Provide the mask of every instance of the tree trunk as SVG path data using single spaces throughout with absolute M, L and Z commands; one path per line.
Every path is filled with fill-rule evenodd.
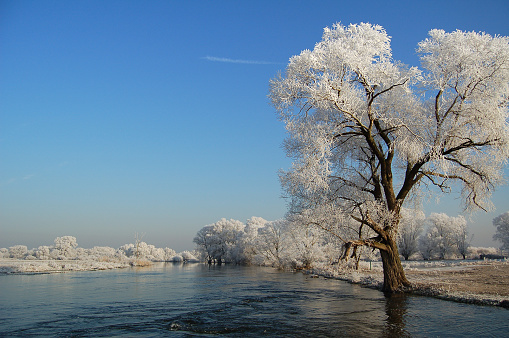
M 395 292 L 400 291 L 403 286 L 410 286 L 410 282 L 406 278 L 401 262 L 396 242 L 393 239 L 389 238 L 386 244 L 388 250 L 380 250 L 383 266 L 384 275 L 384 279 L 383 292 Z

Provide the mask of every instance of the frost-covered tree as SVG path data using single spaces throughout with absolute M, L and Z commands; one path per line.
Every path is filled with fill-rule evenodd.
M 40 260 L 46 259 L 50 259 L 51 257 L 51 250 L 54 248 L 51 246 L 39 246 L 38 248 L 34 250 L 34 254 L 37 259 L 42 259 Z
M 466 221 L 463 216 L 451 217 L 444 213 L 433 213 L 425 220 L 428 225 L 427 230 L 422 240 L 423 255 L 425 259 L 435 257 L 439 259 L 444 259 L 449 256 L 459 253 L 460 245 L 462 250 L 466 255 L 467 239 Z
M 170 248 L 166 247 L 164 250 L 164 260 L 167 261 L 171 261 L 172 259 L 176 254 L 175 250 L 174 250 Z
M 197 250 L 200 254 L 201 258 L 211 264 L 214 259 L 215 249 L 216 243 L 217 241 L 213 233 L 213 225 L 207 225 L 200 229 L 197 233 L 193 240 L 193 241 L 197 246 Z
M 134 244 L 130 243 L 131 244 L 125 244 L 121 246 L 118 250 L 118 252 L 119 254 L 129 258 L 135 256 L 136 252 L 136 248 Z
M 324 30 L 322 39 L 315 47 L 291 58 L 285 72 L 270 82 L 270 98 L 289 134 L 285 144 L 286 152 L 294 161 L 291 169 L 281 173 L 282 186 L 292 199 L 292 212 L 299 213 L 326 205 L 338 215 L 355 220 L 358 224 L 353 236 L 338 235 L 347 251 L 360 245 L 379 249 L 383 263 L 385 291 L 395 291 L 409 283 L 402 267 L 397 244 L 401 210 L 407 200 L 428 186 L 435 186 L 447 193 L 451 187 L 461 186 L 466 209 L 491 208 L 489 198 L 493 188 L 503 182 L 503 168 L 509 155 L 508 99 L 509 95 L 509 38 L 481 33 L 456 31 L 449 33 L 434 28 L 418 47 L 423 69 L 408 67 L 393 59 L 390 44 L 391 38 L 380 25 L 363 24 L 345 26 L 338 24 Z M 368 227 L 373 235 L 358 236 Z
M 246 225 L 244 229 L 244 233 L 241 240 L 242 261 L 247 264 L 252 263 L 259 251 L 258 248 L 259 240 L 259 230 L 264 228 L 270 222 L 260 217 L 254 216 L 247 220 Z
M 509 211 L 506 212 L 501 214 L 493 219 L 493 224 L 496 228 L 496 232 L 492 239 L 502 242 L 501 250 L 509 250 Z
M 421 211 L 412 209 L 402 208 L 401 213 L 400 227 L 400 231 L 398 241 L 398 246 L 400 254 L 407 260 L 414 254 L 419 252 L 419 239 L 424 225 L 425 217 L 424 213 Z
M 435 254 L 435 245 L 433 241 L 433 236 L 431 232 L 427 231 L 423 233 L 419 239 L 419 250 L 424 260 L 428 260 L 432 259 Z
M 184 262 L 194 262 L 198 261 L 198 260 L 192 252 L 188 251 L 184 251 L 180 253 L 180 255 L 182 258 Z
M 9 247 L 9 256 L 10 258 L 21 259 L 26 258 L 24 257 L 28 254 L 28 250 L 27 246 L 23 245 L 14 245 L 16 246 Z
M 107 260 L 112 258 L 116 256 L 116 250 L 114 248 L 102 246 L 96 246 L 91 249 L 87 250 L 86 253 L 88 257 L 84 258 L 89 259 L 91 258 L 95 260 Z
M 76 258 L 76 247 L 78 246 L 77 242 L 76 237 L 72 236 L 64 236 L 58 237 L 54 240 L 54 249 L 51 254 L 55 258 L 63 259 Z
M 323 249 L 326 244 L 324 241 L 323 233 L 321 230 L 314 227 L 299 225 L 297 225 L 290 228 L 291 245 L 289 247 L 289 257 L 292 261 L 292 266 L 307 269 L 311 268 L 316 262 L 326 260 L 326 258 Z
M 258 229 L 258 235 L 256 241 L 256 251 L 261 257 L 258 263 L 265 265 L 270 265 L 279 268 L 283 268 L 286 264 L 288 256 L 289 236 L 288 222 L 284 219 L 278 220 L 266 223 L 264 227 Z
M 466 225 L 466 220 L 464 223 L 460 224 L 460 226 L 456 228 L 456 230 L 454 234 L 454 237 L 457 249 L 459 254 L 465 259 L 469 253 L 470 244 L 472 239 L 473 239 L 473 235 L 469 237 L 469 232 Z
M 481 258 L 485 256 L 497 256 L 501 255 L 499 249 L 492 247 L 475 247 L 469 246 L 468 251 L 470 257 L 477 258 L 477 259 Z
M 9 250 L 6 248 L 0 248 L 0 258 L 8 258 L 9 256 Z
M 210 225 L 203 227 L 197 234 L 193 240 L 197 245 L 198 249 L 207 259 L 210 262 L 214 261 L 220 264 L 223 262 L 241 262 L 241 254 L 240 243 L 244 233 L 244 229 L 245 225 L 240 221 L 232 219 L 228 220 L 224 218 L 219 221 Z

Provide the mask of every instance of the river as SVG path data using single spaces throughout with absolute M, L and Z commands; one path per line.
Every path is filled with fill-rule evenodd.
M 160 263 L 149 267 L 116 270 L 23 275 L 0 275 L 0 336 L 92 336 L 96 337 L 129 336 L 157 337 L 161 336 L 182 337 L 222 336 L 243 337 L 275 336 L 302 337 L 365 337 L 502 336 L 509 332 L 508 309 L 457 303 L 419 296 L 405 295 L 386 296 L 381 292 L 336 280 L 310 277 L 301 273 L 281 272 L 270 268 L 231 266 L 210 266 L 199 264 Z

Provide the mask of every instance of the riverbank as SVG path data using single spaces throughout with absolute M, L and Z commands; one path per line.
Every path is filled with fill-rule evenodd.
M 475 260 L 473 261 L 447 261 L 407 262 L 403 263 L 407 279 L 412 283 L 412 287 L 405 289 L 405 292 L 460 302 L 483 305 L 501 306 L 509 309 L 509 264 L 508 260 L 500 261 L 487 261 Z M 310 273 L 328 278 L 334 278 L 372 288 L 381 289 L 383 284 L 383 271 L 380 262 L 362 262 L 359 270 L 342 267 L 325 267 L 313 269 Z
M 127 261 L 108 261 L 86 260 L 27 260 L 5 259 L 0 259 L 0 273 L 16 273 L 20 274 L 43 273 L 54 273 L 76 271 L 83 271 L 106 270 L 122 268 L 126 268 L 132 265 Z
M 501 306 L 509 309 L 509 261 L 493 261 L 471 260 L 469 261 L 412 261 L 403 263 L 406 275 L 412 286 L 404 291 L 420 295 L 461 302 L 483 305 Z M 134 264 L 130 261 L 58 260 L 27 260 L 1 259 L 0 264 L 0 273 L 54 273 L 76 271 L 87 271 L 126 268 L 130 266 L 144 264 Z M 333 278 L 376 289 L 381 289 L 383 282 L 383 273 L 381 262 L 361 262 L 359 270 L 355 270 L 344 266 L 322 266 L 309 271 L 310 274 L 327 278 Z

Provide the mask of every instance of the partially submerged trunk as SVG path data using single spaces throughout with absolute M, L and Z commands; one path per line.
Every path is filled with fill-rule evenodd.
M 356 249 L 360 246 L 367 246 L 379 249 L 382 258 L 384 278 L 384 284 L 382 290 L 385 292 L 397 292 L 402 290 L 402 287 L 409 286 L 412 284 L 406 278 L 399 254 L 397 243 L 391 237 L 386 237 L 388 238 L 377 244 L 370 240 L 363 240 L 351 241 L 344 244 L 344 250 L 340 259 L 346 261 L 350 258 L 356 257 Z M 350 254 L 353 247 L 354 249 L 354 253 Z
M 402 287 L 411 285 L 407 279 L 405 275 L 403 267 L 400 260 L 399 253 L 396 242 L 389 237 L 386 244 L 386 250 L 380 250 L 383 266 L 384 279 L 383 292 L 394 292 L 401 291 Z

